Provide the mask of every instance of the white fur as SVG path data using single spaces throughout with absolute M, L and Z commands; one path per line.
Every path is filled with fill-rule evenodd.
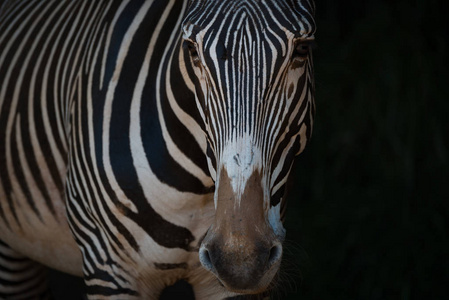
M 280 212 L 281 202 L 279 202 L 276 206 L 272 206 L 269 210 L 268 215 L 268 219 L 271 226 L 277 237 L 284 237 L 286 232 L 285 228 L 284 228 L 280 218 Z

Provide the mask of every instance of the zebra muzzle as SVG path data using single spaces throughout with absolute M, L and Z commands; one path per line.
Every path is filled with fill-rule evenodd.
M 240 198 L 236 199 L 235 193 L 230 186 L 230 180 L 225 169 L 220 172 L 220 181 L 217 189 L 218 197 L 215 220 L 202 242 L 199 252 L 200 261 L 204 268 L 213 273 L 227 289 L 233 292 L 248 294 L 260 293 L 267 289 L 278 270 L 282 255 L 282 245 L 269 224 L 265 215 L 263 199 L 263 191 L 260 174 L 256 172 L 250 177 Z M 234 204 L 238 201 L 239 205 Z

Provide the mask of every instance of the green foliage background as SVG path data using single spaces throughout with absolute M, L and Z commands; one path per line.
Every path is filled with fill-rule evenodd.
M 361 0 L 317 0 L 317 47 L 314 51 L 317 111 L 313 139 L 299 158 L 295 168 L 296 178 L 291 184 L 286 224 L 288 242 L 280 288 L 291 292 L 279 294 L 279 299 L 446 299 L 449 283 L 449 143 L 448 138 L 449 98 L 448 53 L 449 23 L 445 21 L 449 12 L 447 1 L 421 0 L 399 1 Z

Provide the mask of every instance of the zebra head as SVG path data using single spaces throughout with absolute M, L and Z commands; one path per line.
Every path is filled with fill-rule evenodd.
M 314 109 L 314 86 L 310 45 L 314 38 L 315 26 L 313 18 L 314 4 L 311 0 L 275 0 L 209 1 L 193 0 L 190 4 L 183 26 L 184 44 L 190 60 L 190 66 L 195 75 L 196 102 L 204 124 L 207 143 L 207 156 L 210 173 L 215 182 L 215 219 L 201 245 L 199 253 L 201 264 L 214 274 L 228 290 L 240 293 L 258 293 L 268 288 L 279 268 L 285 231 L 283 226 L 284 198 L 284 188 L 295 156 L 303 150 L 311 134 Z

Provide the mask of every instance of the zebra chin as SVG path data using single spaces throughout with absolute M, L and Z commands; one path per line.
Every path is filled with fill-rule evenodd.
M 219 183 L 216 191 L 217 203 L 215 219 L 202 242 L 199 252 L 199 259 L 204 268 L 213 273 L 227 290 L 241 294 L 256 294 L 261 293 L 268 289 L 279 269 L 282 256 L 282 237 L 277 236 L 270 224 L 266 215 L 262 177 L 257 171 L 250 176 L 241 195 L 237 196 L 231 186 L 231 181 L 225 169 L 221 169 Z

